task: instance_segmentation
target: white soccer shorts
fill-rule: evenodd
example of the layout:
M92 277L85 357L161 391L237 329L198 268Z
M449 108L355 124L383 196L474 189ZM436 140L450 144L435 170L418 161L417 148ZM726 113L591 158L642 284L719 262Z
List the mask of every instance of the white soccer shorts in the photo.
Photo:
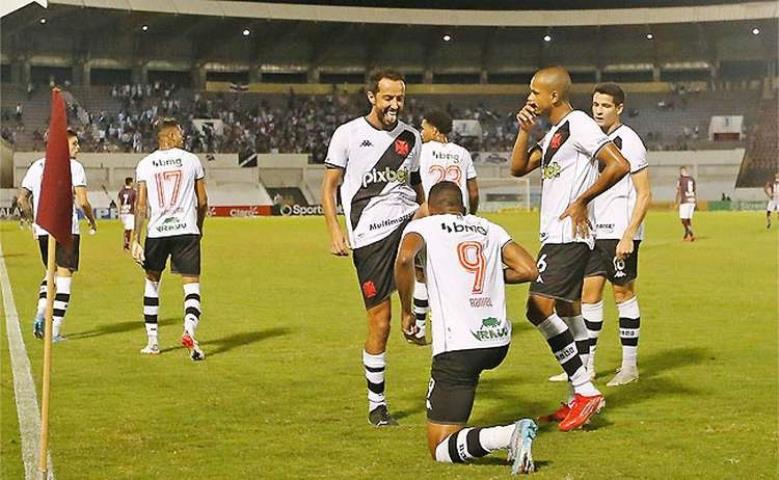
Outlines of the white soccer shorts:
M692 219L695 208L695 203L683 203L679 205L679 217L682 219Z
M767 207L767 211L770 212L775 212L779 211L779 202L776 202L772 200L768 202Z
M120 214L119 217L123 225L125 231L126 230L133 230L134 228L134 215L132 214Z

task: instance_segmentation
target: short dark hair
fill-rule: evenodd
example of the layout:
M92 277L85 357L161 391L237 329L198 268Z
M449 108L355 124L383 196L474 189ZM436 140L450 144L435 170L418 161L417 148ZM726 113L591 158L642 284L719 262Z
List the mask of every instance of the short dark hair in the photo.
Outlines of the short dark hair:
M125 185L129 185L132 184L133 180L133 178L131 177L126 177L125 180Z
M379 88L378 86L380 81L385 78L394 81L401 81L405 82L405 78L402 73L394 70L388 69L381 69L383 70L378 70L371 74L369 79L368 90L369 91L375 94L377 93Z
M78 137L78 134L75 129L68 127L66 130L66 135L68 138L73 137Z
M439 208L449 207L458 209L464 212L464 206L462 192L460 188L456 183L449 181L442 181L432 186L429 192L428 202L432 206Z
M424 119L431 124L441 132L445 135L447 135L451 133L453 125L453 121L451 116L444 111L440 110L436 110L427 113L424 115Z
M601 83L596 85L593 91L593 94L598 93L605 94L611 96L616 106L617 105L623 105L625 101L625 94L621 87L617 83L607 82L605 83Z

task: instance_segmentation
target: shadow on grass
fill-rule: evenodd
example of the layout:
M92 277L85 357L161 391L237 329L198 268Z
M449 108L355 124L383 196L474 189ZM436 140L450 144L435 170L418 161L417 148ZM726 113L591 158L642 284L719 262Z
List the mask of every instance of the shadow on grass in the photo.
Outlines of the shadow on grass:
M144 320L135 320L101 325L91 330L73 333L66 336L70 340L83 339L127 332L137 329L145 335ZM167 318L159 321L159 325L169 325L181 320L177 318ZM142 334L141 341L145 338Z
M274 337L283 336L289 334L291 329L278 327L254 332L246 332L235 334L218 339L201 342L201 346L217 346L213 349L209 348L205 350L207 356L212 356L227 352L236 348L244 346Z
M681 347L657 351L642 357L640 364L641 378L635 383L621 386L602 389L607 401L607 412L644 402L658 396L705 396L707 391L664 378L658 378L659 374L682 367L699 365L710 356L710 350L700 347ZM594 422L596 427L610 425L607 419L599 418L599 422Z

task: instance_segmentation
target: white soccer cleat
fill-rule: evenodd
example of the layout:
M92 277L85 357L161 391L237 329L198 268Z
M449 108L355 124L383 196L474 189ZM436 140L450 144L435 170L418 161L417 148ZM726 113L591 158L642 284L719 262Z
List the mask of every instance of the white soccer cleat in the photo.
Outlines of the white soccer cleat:
M620 369L618 370L616 375L607 383L607 386L612 387L624 385L634 382L638 381L639 377L639 372L637 367L630 367L632 368Z
M564 372L561 373L556 375L554 375L548 378L548 381L553 382L567 382L568 380L568 375Z
M151 355L156 355L160 354L160 349L158 344L156 343L149 343L147 346L140 350L141 355L142 354Z
M525 418L520 420L515 423L515 428L512 434L508 450L508 460L512 462L511 475L534 473L535 469L532 453L532 444L537 434L538 426L533 420Z

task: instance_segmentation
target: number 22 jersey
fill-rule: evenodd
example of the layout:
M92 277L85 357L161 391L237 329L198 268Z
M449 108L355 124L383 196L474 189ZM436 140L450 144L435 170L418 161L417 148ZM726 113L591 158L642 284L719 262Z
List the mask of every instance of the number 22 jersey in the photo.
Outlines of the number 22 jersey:
M204 169L198 157L182 149L172 148L173 149L158 150L142 159L138 164L136 170L136 181L145 183L147 190L147 201L150 212L147 234L148 239L193 234L201 234L197 225L197 201L194 182L205 177Z

